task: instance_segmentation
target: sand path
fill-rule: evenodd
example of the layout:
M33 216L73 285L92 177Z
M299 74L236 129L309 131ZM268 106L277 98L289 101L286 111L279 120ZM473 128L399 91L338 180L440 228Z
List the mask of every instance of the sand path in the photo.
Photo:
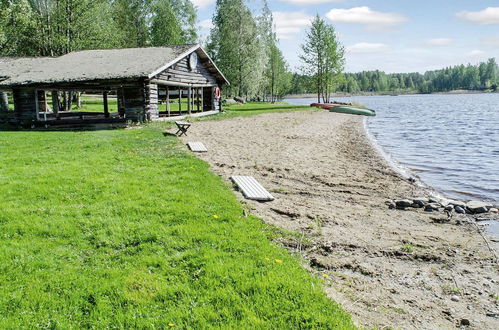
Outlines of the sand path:
M323 279L326 293L351 313L359 326L430 329L441 328L453 328L469 321L473 329L499 329L499 286L498 265L474 226L466 223L456 225L457 216L450 222L438 223L447 216L441 213L430 213L415 209L407 211L389 210L385 204L388 199L425 196L426 192L406 180L393 171L380 156L365 137L361 117L318 111L268 114L217 121L196 122L183 141L203 141L210 151L199 156L212 165L212 169L228 183L231 175L252 175L276 197L276 201L265 203L245 201L253 213L268 223L301 234L302 239L283 239L279 242L304 258L306 268Z

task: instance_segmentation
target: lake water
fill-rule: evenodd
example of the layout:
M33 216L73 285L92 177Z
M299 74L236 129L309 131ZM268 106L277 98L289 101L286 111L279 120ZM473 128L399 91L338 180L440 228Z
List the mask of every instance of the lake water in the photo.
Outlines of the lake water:
M420 177L422 181L448 196L459 198L484 200L499 203L499 93L491 94L426 95L337 97L337 101L359 103L377 111L377 116L368 118L367 127L381 148L403 167ZM286 99L287 103L303 105L313 103L317 99Z

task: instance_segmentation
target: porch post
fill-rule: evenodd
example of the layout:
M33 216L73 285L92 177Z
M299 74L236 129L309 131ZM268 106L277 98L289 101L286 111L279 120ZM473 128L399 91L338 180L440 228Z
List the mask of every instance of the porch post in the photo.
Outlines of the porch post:
M170 103L169 92L169 88L170 87L166 86L166 107L168 118L170 115Z
M104 109L104 113L106 118L109 118L110 114L109 116L108 99L108 92L106 91L104 92L103 93L103 97Z
M188 87L188 113L191 114L192 108L192 88L190 87Z
M181 107L182 91L180 86L179 88L179 99L178 103L179 105L179 109L180 115L182 114Z

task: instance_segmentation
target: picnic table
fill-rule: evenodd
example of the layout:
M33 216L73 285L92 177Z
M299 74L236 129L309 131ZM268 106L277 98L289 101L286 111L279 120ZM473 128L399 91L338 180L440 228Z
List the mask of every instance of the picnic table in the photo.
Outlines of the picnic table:
M178 136L186 135L187 131L191 125L191 123L182 121L176 121L175 124L177 125L178 129L178 131L174 134Z

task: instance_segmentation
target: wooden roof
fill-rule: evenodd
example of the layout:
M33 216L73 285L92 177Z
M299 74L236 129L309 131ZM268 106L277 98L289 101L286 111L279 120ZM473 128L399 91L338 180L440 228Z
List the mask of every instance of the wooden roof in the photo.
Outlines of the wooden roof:
M214 75L221 84L228 84L227 80L204 50L198 45L174 45L176 46L162 47L136 48L76 51L59 57L0 58L0 87L78 82L101 80L115 80L135 78L151 78L179 61L193 52L197 53L210 73Z

